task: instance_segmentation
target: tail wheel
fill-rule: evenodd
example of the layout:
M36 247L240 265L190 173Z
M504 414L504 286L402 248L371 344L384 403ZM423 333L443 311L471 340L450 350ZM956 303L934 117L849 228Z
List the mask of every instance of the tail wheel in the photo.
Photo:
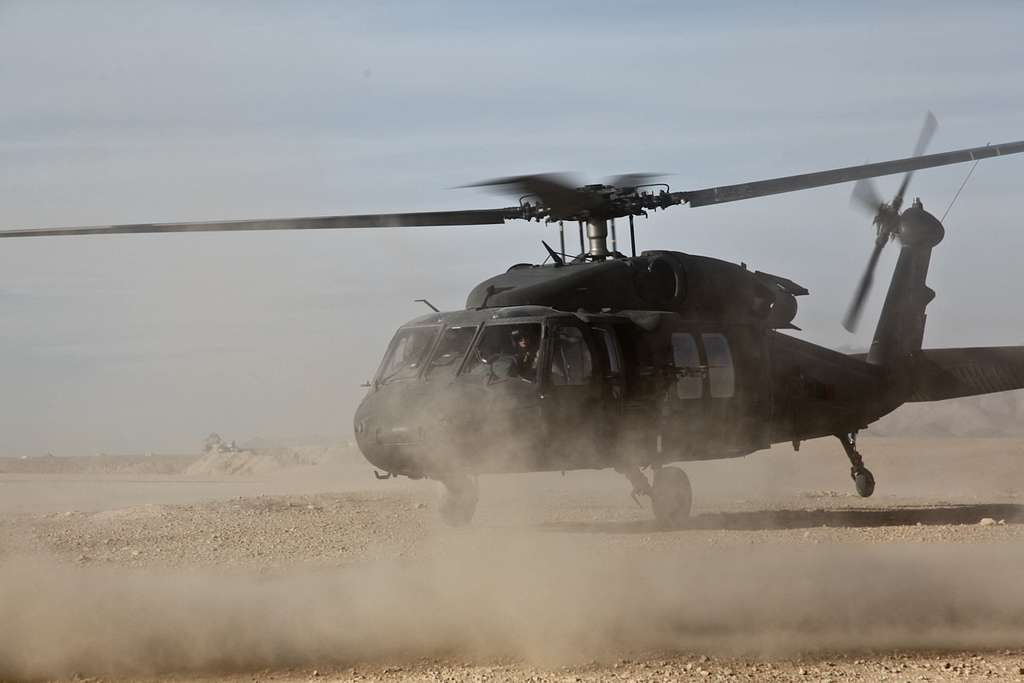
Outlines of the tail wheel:
M655 517L659 524L665 527L674 528L685 526L689 519L692 503L692 494L691 485L687 475L681 468L669 466L656 469L654 473L652 491L652 505Z
M875 481L871 472L866 468L862 468L858 470L856 468L851 474L854 481L856 490L859 496L864 497L869 497L873 494L875 487Z

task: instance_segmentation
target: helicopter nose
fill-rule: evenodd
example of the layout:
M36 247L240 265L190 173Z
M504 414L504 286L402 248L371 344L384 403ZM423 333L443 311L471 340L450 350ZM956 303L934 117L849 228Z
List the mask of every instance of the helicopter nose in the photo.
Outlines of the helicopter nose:
M378 438L379 428L375 426L371 427L370 420L357 420L356 429L356 439L357 445L364 458L373 466L385 472L396 473L400 470L400 464L394 456L394 449L380 443Z
M357 446L364 457L372 464L386 471L390 471L388 465L390 464L377 446L374 438L377 427L377 419L375 415L373 394L369 394L361 402L355 414L353 427Z
M418 430L407 425L396 415L390 414L379 395L383 392L376 392L365 397L356 412L354 420L354 430L357 446L368 462L385 472L407 474L418 469L412 459L408 447L417 445L421 436Z

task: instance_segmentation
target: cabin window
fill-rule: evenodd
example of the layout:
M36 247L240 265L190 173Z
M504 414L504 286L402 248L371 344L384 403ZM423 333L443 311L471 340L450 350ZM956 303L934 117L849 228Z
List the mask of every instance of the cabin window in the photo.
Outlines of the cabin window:
M593 370L592 357L581 329L574 327L556 327L552 349L552 354L550 366L551 384L558 386L575 386L589 384L592 378Z
M418 374L426 355L436 336L439 327L415 327L400 329L393 340L381 368L378 381L381 385L396 381L414 379Z
M471 326L449 327L443 332L426 370L425 376L432 378L449 378L455 375L478 329L476 325Z
M735 375L733 361L729 345L725 336L721 334L703 334L703 340L709 368L710 390L712 398L725 398L732 397L735 392Z
M614 376L621 374L622 370L618 347L614 334L610 330L603 328L593 328L595 334L594 336L599 348L599 353L603 352L607 358L609 373Z
M463 374L486 376L493 380L502 380L516 378L530 382L536 381L538 355L541 337L541 325L537 323L510 324L493 325L485 327L474 350L470 354L463 370Z
M673 363L677 372L676 379L676 393L679 399L699 399L703 394L703 386L702 369L697 344L693 335L688 333L673 333L671 338L673 354Z

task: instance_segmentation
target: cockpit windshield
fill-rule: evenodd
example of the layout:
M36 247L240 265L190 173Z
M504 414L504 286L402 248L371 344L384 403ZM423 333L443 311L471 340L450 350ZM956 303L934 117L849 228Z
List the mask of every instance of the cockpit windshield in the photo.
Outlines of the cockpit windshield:
M445 330L430 361L426 371L426 377L434 379L443 378L451 378L456 374L478 329L477 325L450 327Z
M439 327L435 326L428 327L414 327L400 329L393 339L378 375L378 383L387 384L394 381L414 379L417 375L427 353L436 337Z

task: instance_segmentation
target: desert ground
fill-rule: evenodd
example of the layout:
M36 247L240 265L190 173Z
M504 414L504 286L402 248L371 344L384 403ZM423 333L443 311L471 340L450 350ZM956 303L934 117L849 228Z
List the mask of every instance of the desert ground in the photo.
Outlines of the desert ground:
M686 464L696 494L693 521L688 529L663 531L630 499L627 481L611 471L480 477L481 503L469 527L447 529L437 517L438 484L422 481L377 481L355 452L338 448L297 455L40 457L0 459L0 680L302 681L399 680L499 681L794 680L1024 680L1024 438L863 438L860 447L879 484L872 499L856 498L841 447L833 440L805 443L800 453L783 446L736 461Z

